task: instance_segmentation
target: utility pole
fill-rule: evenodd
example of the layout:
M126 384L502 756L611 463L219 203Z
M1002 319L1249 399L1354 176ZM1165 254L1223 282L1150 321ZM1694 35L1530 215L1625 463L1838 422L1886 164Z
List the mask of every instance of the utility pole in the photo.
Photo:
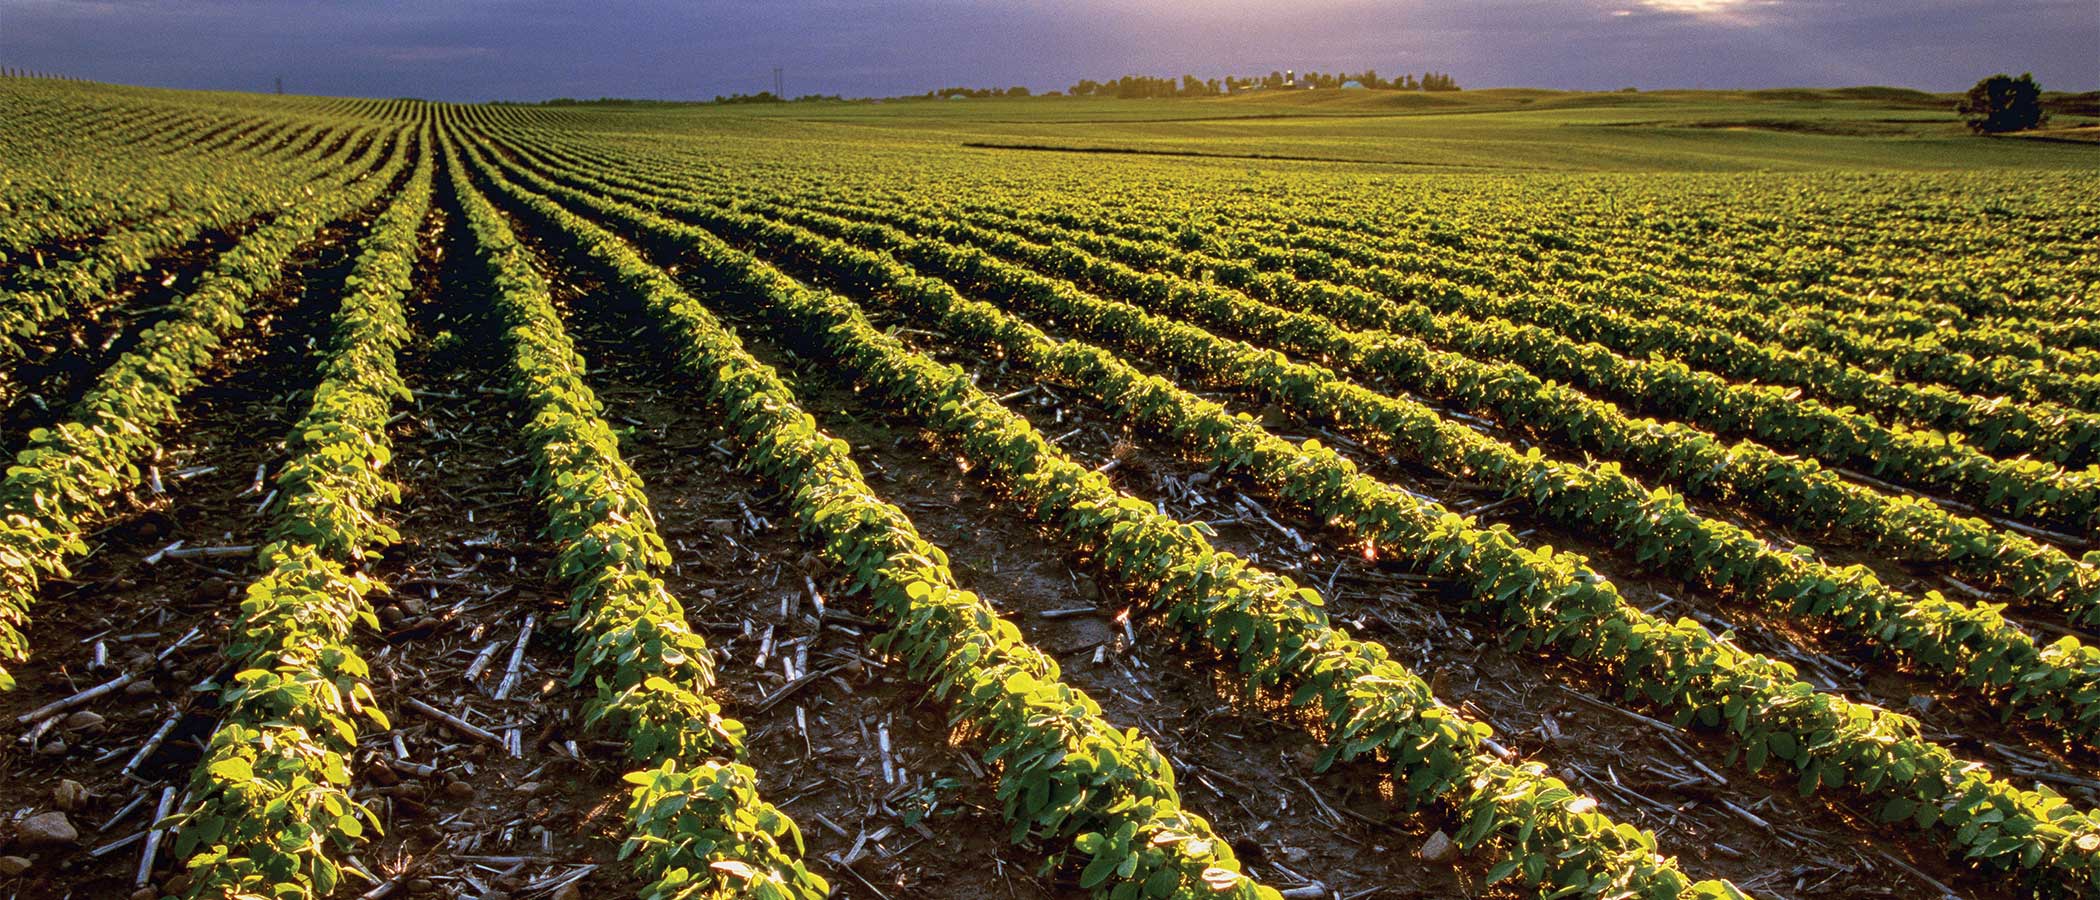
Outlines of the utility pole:
M779 99L785 100L783 84L783 67L775 66L772 71L774 86L774 96Z

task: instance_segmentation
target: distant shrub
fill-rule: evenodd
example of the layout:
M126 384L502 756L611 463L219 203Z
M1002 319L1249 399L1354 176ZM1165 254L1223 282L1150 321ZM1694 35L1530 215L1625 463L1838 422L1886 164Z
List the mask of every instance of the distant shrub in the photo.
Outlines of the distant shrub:
M1979 81L1968 93L1957 109L1971 129L1979 133L2005 133L2035 128L2047 119L2040 104L2040 88L2031 74L2025 73L2016 78L2001 73Z

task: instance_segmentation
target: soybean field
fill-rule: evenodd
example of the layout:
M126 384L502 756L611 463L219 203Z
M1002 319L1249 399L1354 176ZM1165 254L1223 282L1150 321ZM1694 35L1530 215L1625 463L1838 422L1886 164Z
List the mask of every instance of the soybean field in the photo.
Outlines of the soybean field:
M2060 898L2100 896L2100 149L2067 141L1970 138L1946 110L1875 91L1593 95L1506 91L1401 101L929 101L728 106L471 104L183 92L0 78L0 506L0 898L1110 898Z

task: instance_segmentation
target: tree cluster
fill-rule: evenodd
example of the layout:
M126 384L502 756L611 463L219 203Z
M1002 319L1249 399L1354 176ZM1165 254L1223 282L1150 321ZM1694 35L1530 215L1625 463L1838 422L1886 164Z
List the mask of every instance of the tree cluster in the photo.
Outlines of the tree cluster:
M924 97L931 99L948 99L956 97L979 98L1014 97L1030 97L1030 90L1022 85L1006 88L984 88L946 87L927 92Z
M1230 76L1208 79L1186 74L1177 79L1142 75L1129 75L1106 81L1083 79L1069 89L1071 95L1131 98L1209 96L1255 89L1338 89L1351 82L1369 90L1456 91L1462 89L1450 74L1431 71L1421 75L1403 74L1391 78L1383 77L1374 68L1358 73L1341 72L1329 73L1313 72L1289 73L1273 71L1264 76Z
M835 101L843 99L838 95L806 94L789 99L776 96L771 91L763 91L753 94L745 94L717 95L712 102L725 105L759 103L800 102Z
M1957 110L1972 130L1981 134L2005 133L2036 128L2048 119L2041 106L2041 89L2030 73L2024 73L2017 78L2001 73L1980 80L1958 105Z

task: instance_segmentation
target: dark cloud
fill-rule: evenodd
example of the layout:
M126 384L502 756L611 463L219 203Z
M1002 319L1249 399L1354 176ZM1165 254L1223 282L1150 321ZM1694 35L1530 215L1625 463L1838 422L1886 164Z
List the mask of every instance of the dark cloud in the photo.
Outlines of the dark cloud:
M1990 72L2032 70L2047 87L2100 89L2100 3L2095 0L1490 0L1442 3L1311 0L1176 2L929 0L855 4L833 0L635 0L595 3L374 0L0 0L0 62L109 81L198 88L263 89L279 75L297 92L469 100L615 96L690 98L771 88L771 67L785 68L789 93L901 94L949 85L1025 85L1040 90L1127 72L1200 75L1375 66L1384 72L1448 70L1469 86L1512 85L1578 88L1887 84L1955 90Z

